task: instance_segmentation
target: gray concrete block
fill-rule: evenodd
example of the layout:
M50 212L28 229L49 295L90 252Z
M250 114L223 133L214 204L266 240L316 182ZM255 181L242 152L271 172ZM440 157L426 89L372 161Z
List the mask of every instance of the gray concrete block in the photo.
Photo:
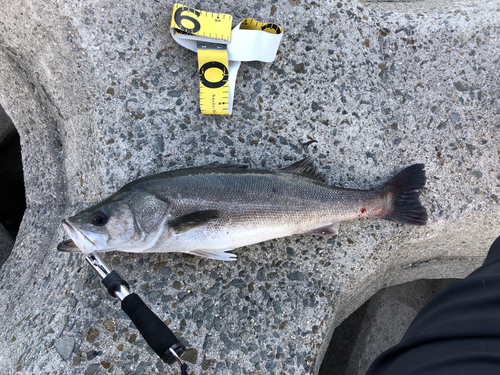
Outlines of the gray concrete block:
M64 236L59 220L103 198L135 178L164 170L213 163L244 162L255 168L278 168L311 154L330 183L346 187L373 188L407 164L425 162L429 179L422 200L430 215L428 227L412 228L386 222L367 220L341 224L337 238L296 237L272 241L238 250L237 263L223 263L173 254L108 254L104 256L133 286L191 349L192 369L198 373L317 372L334 327L382 287L420 278L463 277L481 263L492 240L500 234L499 204L498 137L500 123L498 69L498 4L494 1L452 3L448 9L421 13L379 10L357 2L322 3L301 1L230 4L209 1L198 4L204 9L228 12L238 20L248 17L279 23L286 31L275 63L243 63L238 78L233 116L207 116L199 114L196 56L173 42L168 30L173 2L117 2L83 3L69 0L60 6L28 1L7 1L0 16L0 102L20 133L28 207L13 252L0 271L1 346L10 350L0 354L0 367L23 373L56 372L68 374L104 371L103 362L111 364L110 373L164 370L135 331L78 255L58 254L55 249ZM55 345L66 333L76 341L69 359L64 362ZM103 328L106 319L114 319L114 334ZM289 275L304 275L291 281Z

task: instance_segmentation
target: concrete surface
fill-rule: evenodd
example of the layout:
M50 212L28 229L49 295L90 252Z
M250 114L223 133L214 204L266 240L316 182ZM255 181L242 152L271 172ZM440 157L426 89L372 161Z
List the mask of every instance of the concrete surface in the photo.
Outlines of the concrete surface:
M9 373L110 374L138 374L164 371L164 366L151 352L78 255L58 254L54 248L63 238L60 219L111 194L128 181L152 173L187 166L229 162L246 163L255 168L278 168L312 154L330 183L346 187L373 188L408 164L425 162L429 182L421 200L431 216L427 228L412 228L373 219L342 224L337 238L297 237L277 240L237 250L237 263L223 263L179 255L105 254L105 259L123 275L190 348L184 356L196 374L314 374L318 371L334 328L381 288L415 279L463 277L480 264L490 244L500 234L499 199L500 182L498 136L500 131L499 84L499 7L496 1L446 3L446 7L415 11L378 9L357 2L251 1L243 4L212 1L184 3L198 8L232 13L235 22L247 17L279 23L286 31L275 63L243 63L238 78L233 116L212 117L199 114L195 55L174 43L168 31L173 2L93 1L40 2L31 0L5 1L0 12L0 104L21 134L27 208L13 252L0 271L0 346L10 348L0 354L0 366Z
M427 302L448 285L457 279L450 279L430 280L423 279L385 288L379 291L353 313L336 328L334 332L318 375L364 375L375 358L383 352L398 343L417 314Z

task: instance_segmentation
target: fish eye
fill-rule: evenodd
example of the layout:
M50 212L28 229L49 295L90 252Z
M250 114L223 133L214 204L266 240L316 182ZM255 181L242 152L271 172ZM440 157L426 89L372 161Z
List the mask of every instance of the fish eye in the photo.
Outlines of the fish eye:
M105 225L108 221L108 216L102 211L97 211L92 214L92 223L97 226L101 226Z

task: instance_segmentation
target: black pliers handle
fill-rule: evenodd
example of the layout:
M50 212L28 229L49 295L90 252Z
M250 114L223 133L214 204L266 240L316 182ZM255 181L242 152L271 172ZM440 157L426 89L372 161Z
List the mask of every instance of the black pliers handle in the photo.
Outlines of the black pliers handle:
M94 269L98 274L110 295L120 300L122 310L128 315L148 344L163 361L169 364L176 362L181 366L181 374L187 374L187 365L181 362L180 357L185 350L185 348L165 323L153 312L149 308L138 295L130 291L129 284L116 272L111 270L97 253L93 252L86 256L86 260Z

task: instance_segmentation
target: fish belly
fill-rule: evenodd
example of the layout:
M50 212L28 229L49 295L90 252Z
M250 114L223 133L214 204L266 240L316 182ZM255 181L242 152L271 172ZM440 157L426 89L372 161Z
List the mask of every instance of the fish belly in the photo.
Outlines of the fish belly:
M300 234L313 233L315 229L325 227L336 224L338 217L334 218L320 211L313 215L309 212L305 211L292 214L280 213L275 213L268 215L258 215L259 217L249 220L246 214L239 218L233 218L224 217L220 220L210 225L197 227L181 233L176 233L167 229L154 248L149 251L157 252L176 252L189 253L215 259L225 259L224 252L246 246L274 239ZM223 225L224 222L231 222L231 225Z

